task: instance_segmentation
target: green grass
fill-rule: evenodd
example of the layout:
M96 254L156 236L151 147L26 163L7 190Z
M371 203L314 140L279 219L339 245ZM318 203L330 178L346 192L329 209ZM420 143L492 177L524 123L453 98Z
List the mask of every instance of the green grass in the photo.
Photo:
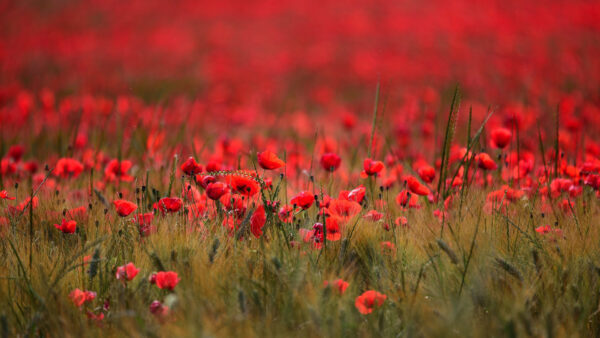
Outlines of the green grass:
M12 220L14 228L5 232L0 249L0 296L2 328L10 334L89 336L103 335L194 336L461 336L594 336L599 332L598 317L600 267L597 247L600 233L594 223L599 210L596 204L584 213L579 202L574 210L583 228L579 233L574 216L559 214L558 218L566 238L553 241L536 233L533 228L549 221L533 211L539 208L533 201L524 201L511 205L507 214L483 212L484 191L471 191L463 203L462 219L456 218L457 210L451 210L444 239L438 238L440 222L433 216L429 204L420 210L402 211L392 202L388 213L407 216L410 227L384 231L381 224L359 219L352 237L328 243L325 250L313 250L307 246L288 248L277 232L280 225L290 230L290 224L267 223L264 237L237 241L213 220L206 220L203 227L190 231L183 215L156 216L157 233L141 241L132 224L120 218L94 197L87 221L78 223L78 234L64 236L51 225L61 217L48 218L49 214L63 204L63 193L46 192L33 214L33 252L29 252L28 213ZM95 326L69 300L68 293L75 288L97 291L98 296L87 308L98 308L109 298L110 308L100 328ZM354 308L354 298L367 289L377 290L389 296L383 306L369 315L362 315ZM179 273L181 281L172 294L151 285L146 278L161 266ZM126 287L115 279L115 268L130 261L142 270ZM171 315L163 322L157 320L147 308L154 299L172 302ZM323 281L341 277L351 284L342 296L323 286ZM99 259L94 277L81 266L83 255L92 255L96 250ZM397 250L392 254L381 254L380 241L394 242ZM314 208L309 211L303 227L308 227L317 215ZM82 177L66 185L82 188L86 180ZM27 263L30 254L34 257L30 267Z

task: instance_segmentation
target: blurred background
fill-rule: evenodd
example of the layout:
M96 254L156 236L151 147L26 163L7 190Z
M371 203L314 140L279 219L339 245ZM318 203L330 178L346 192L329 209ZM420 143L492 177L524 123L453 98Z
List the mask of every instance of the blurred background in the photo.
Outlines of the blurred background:
M377 80L391 88L449 89L459 82L471 97L487 100L534 100L542 93L571 91L575 82L580 93L597 93L600 73L600 2L580 0L523 1L519 0L452 1L314 0L207 1L189 0L158 1L154 0L1 0L0 5L0 100L6 100L23 89L38 92L46 88L60 94L80 94L84 93L133 95L152 102L176 95L200 96L218 102L250 102L254 100L298 96L323 104L339 99L367 95L372 98Z

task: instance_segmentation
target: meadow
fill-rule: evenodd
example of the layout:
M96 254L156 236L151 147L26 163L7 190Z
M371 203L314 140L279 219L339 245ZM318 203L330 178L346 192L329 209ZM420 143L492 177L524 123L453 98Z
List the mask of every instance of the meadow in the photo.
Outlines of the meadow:
M147 1L40 1L0 2L0 336L297 337L591 337L600 336L600 95L600 4L591 1L497 2L331 1L248 2Z

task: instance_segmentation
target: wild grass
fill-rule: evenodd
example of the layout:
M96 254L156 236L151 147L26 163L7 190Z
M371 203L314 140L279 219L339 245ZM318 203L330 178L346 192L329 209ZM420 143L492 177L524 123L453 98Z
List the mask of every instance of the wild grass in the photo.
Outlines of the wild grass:
M595 223L598 212L597 203L584 210L578 202L572 215L560 214L556 217L566 237L553 240L541 237L533 230L537 225L548 223L548 217L531 210L540 210L534 201L524 201L511 205L506 211L489 213L483 210L485 191L471 190L465 198L461 219L455 209L445 221L448 231L440 238L440 221L432 215L432 205L425 205L423 210L401 210L392 202L388 212L408 217L409 227L383 231L381 224L357 218L351 238L347 227L341 241L329 242L321 251L303 247L290 247L277 233L281 225L291 234L295 225L272 221L266 225L264 237L235 240L217 221L207 219L202 226L192 227L182 213L155 217L158 233L142 239L131 221L119 217L96 197L91 197L87 218L79 222L77 235L63 235L51 226L60 216L48 217L63 205L65 192L41 191L39 206L33 210L33 240L29 231L30 214L24 213L12 219L12 228L3 235L0 248L0 292L2 332L9 335L130 336L468 336L593 336L598 333L600 259L597 247L600 235ZM110 304L109 313L100 326L91 323L67 297L74 288L93 290L99 294L90 309L101 307L106 299ZM354 307L354 298L366 289L376 289L389 296L382 308L369 315L361 315ZM165 269L177 271L182 281L171 294L148 283L151 272ZM125 286L115 280L115 267L133 261L141 271L138 277ZM157 298L171 304L172 313L163 321L157 320L148 310L148 304ZM342 296L323 286L323 281L341 277L351 284ZM317 218L315 209L298 218L301 227L310 227ZM381 251L380 241L394 242L395 250L386 254ZM71 183L74 187L86 185L85 177ZM90 263L83 266L83 255L94 255ZM26 260L31 254L32 263L29 267Z

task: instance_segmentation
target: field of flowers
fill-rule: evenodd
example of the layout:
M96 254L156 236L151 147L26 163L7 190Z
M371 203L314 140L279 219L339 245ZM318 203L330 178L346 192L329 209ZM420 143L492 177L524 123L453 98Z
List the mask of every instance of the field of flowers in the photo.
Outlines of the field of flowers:
M600 331L600 2L590 0L504 1L327 0L253 1L133 0L0 0L0 337L27 336L342 337L598 337Z

